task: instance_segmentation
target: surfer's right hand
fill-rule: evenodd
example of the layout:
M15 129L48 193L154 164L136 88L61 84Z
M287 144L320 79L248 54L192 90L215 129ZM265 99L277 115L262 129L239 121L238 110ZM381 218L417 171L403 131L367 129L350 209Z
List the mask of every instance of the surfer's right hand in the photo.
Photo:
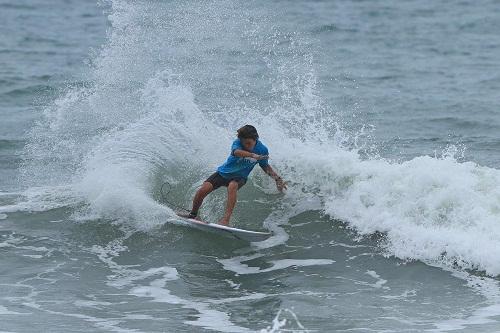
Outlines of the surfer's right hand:
M282 193L283 193L283 191L287 189L287 183L280 177L279 177L274 181L276 181L276 185L279 192Z

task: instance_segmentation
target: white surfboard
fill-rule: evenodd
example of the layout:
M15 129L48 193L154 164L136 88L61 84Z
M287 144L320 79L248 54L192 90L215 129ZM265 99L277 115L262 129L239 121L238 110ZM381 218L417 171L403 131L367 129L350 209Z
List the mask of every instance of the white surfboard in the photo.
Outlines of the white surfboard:
M183 222L192 227L205 231L236 239L242 240L250 242L256 242L263 241L270 237L273 234L269 232L263 232L253 231L230 227L218 224L205 222L200 220L192 219L178 214L181 222Z

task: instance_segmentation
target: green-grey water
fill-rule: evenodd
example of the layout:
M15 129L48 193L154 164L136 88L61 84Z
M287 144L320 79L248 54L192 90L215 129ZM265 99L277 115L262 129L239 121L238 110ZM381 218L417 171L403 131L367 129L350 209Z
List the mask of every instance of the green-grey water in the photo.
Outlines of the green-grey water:
M498 2L362 1L103 1L0 1L0 280L0 332L500 332L500 216L499 127L500 48ZM274 232L268 241L250 244L178 225L161 192L162 183L171 184L168 200L187 207L197 187L227 156L236 128L246 123L254 124L270 151L270 162L290 184L283 196L260 170L255 170L240 193L232 224L236 227ZM225 194L221 188L207 199L201 216L214 223L223 213Z

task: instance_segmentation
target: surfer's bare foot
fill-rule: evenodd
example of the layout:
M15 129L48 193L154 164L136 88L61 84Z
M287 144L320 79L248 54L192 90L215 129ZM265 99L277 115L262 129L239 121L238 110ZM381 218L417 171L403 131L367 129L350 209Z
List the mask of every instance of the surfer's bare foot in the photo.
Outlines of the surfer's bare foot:
M191 214L182 212L177 212L177 215L184 218L194 219L198 219L197 218L195 215L194 218Z
M222 218L219 222L220 225L228 226L229 224L229 219L225 218Z

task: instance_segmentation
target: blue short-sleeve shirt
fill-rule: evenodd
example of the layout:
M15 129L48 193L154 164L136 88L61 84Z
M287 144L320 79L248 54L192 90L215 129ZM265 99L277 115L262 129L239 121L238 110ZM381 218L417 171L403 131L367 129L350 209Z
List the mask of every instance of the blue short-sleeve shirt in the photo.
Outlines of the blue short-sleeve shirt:
M268 160L266 159L258 161L254 159L246 157L247 158L238 157L234 155L234 151L239 149L244 150L243 146L241 144L240 139L237 139L232 143L230 156L227 158L226 162L217 168L217 172L222 176L227 179L238 178L244 178L246 179L254 167L258 163L264 169L268 165ZM259 140L257 140L256 144L251 152L260 155L269 155L268 148Z

